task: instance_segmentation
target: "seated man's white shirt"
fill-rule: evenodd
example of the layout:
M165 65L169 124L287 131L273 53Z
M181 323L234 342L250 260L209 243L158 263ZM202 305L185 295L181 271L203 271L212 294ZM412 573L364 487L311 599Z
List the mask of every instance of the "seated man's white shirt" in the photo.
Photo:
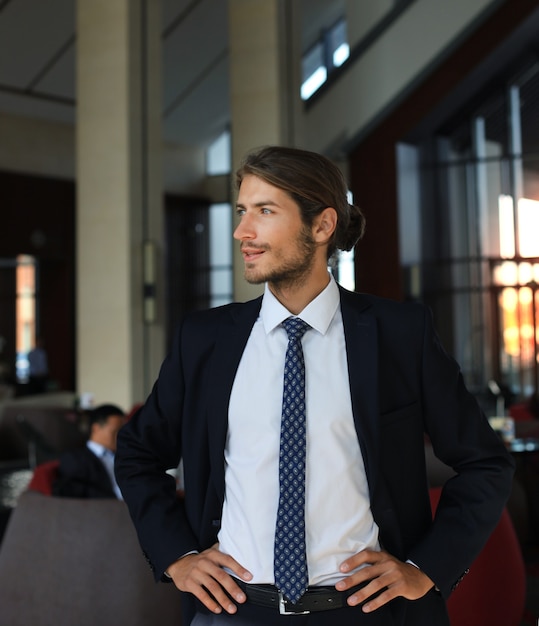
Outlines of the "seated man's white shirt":
M116 481L114 470L114 459L115 455L114 452L102 445L92 440L88 440L86 444L88 448L103 464L109 476L113 489L117 499L124 500L120 489Z
M310 585L330 585L344 578L338 567L344 560L365 548L379 549L378 530L371 513L367 481L352 412L345 342L338 288L332 277L328 287L298 315L313 328L306 332L302 342L305 360L306 380L307 450L306 471L306 539ZM275 527L279 495L279 447L285 353L288 342L286 331L280 325L291 313L277 301L266 285L260 315L253 328L237 372L229 404L229 424L225 455L225 497L219 541L221 551L231 555L253 574L252 583L274 583L273 556Z

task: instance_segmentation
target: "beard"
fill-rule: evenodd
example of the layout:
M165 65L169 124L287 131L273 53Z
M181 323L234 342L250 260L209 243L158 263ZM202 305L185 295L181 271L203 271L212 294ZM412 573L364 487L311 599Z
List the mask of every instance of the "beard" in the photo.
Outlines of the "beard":
M245 272L245 279L251 284L261 284L267 282L278 289L302 285L310 274L314 261L316 245L308 228L303 228L295 240L293 248L285 253L275 253L275 266L267 269L257 269L254 265L251 269L246 263ZM259 248L271 253L272 248L268 245L263 245Z

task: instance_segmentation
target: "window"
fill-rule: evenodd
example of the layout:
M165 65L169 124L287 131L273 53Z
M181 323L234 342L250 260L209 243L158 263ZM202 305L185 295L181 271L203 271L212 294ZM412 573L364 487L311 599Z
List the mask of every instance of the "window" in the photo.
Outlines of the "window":
M209 306L219 306L232 301L233 297L232 211L229 203L216 203L209 206L208 226L209 232ZM207 151L207 174L211 176L231 174L231 136L230 131L226 130L211 144Z
M539 389L539 132L539 64L533 64L517 75L507 77L505 90L491 88L472 109L461 111L418 149L418 173L421 203L421 233L420 252L421 296L433 309L438 323L444 325L452 344L448 346L463 368L468 384L483 389L490 378L508 386L515 395L526 396ZM405 163L400 161L402 176Z
M303 57L302 66L303 81L301 87L301 96L303 100L309 99L314 92L318 90L321 85L327 80L327 68L324 63L324 49L322 43L318 43Z
M230 132L227 130L220 135L209 147L206 152L206 171L207 175L212 176L221 175L230 173L231 167L231 141Z
M349 58L350 50L347 40L346 20L342 19L328 32L328 49L332 56L332 67L339 67Z
M35 346L36 336L36 262L33 256L21 255L16 258L16 361L15 365L16 377L19 382L28 382L29 365L27 356L29 351Z
M355 259L354 250L346 252L341 250L339 253L335 275L337 282L345 288L351 291L355 291Z
M209 253L210 277L210 307L219 306L233 301L233 257L232 216L230 203L220 203L210 205L209 223L210 237Z
M319 40L307 51L302 60L302 83L300 92L302 100L308 100L326 81L331 72L342 65L349 56L350 52L347 37L346 19L342 18L330 28L324 32Z
M337 282L345 288L351 291L355 291L355 256L354 249L347 251L338 251L335 266L332 268L332 272ZM350 190L348 193L348 202L353 205L353 196Z

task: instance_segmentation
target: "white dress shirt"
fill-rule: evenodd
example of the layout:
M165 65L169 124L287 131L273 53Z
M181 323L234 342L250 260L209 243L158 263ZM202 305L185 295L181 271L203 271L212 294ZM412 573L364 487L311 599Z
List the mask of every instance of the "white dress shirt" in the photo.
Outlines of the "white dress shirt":
M353 419L345 343L338 288L332 277L327 288L298 315L312 327L302 339L305 360L306 380L307 451L306 470L306 543L310 585L331 585L344 577L338 568L343 561L366 547L379 549L378 530L371 513L365 470ZM260 314L252 330L236 374L229 405L229 423L225 454L225 497L219 541L221 551L231 555L253 574L252 583L274 583L273 558L275 526L279 493L279 448L284 362L288 339L281 322L291 316L266 286Z

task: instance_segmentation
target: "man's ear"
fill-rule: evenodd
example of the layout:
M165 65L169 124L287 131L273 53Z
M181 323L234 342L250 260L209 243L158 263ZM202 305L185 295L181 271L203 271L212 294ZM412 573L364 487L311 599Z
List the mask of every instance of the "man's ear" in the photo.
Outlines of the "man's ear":
M327 243L333 234L337 226L338 219L336 210L332 207L326 207L315 219L313 225L313 236L315 241L319 243Z

